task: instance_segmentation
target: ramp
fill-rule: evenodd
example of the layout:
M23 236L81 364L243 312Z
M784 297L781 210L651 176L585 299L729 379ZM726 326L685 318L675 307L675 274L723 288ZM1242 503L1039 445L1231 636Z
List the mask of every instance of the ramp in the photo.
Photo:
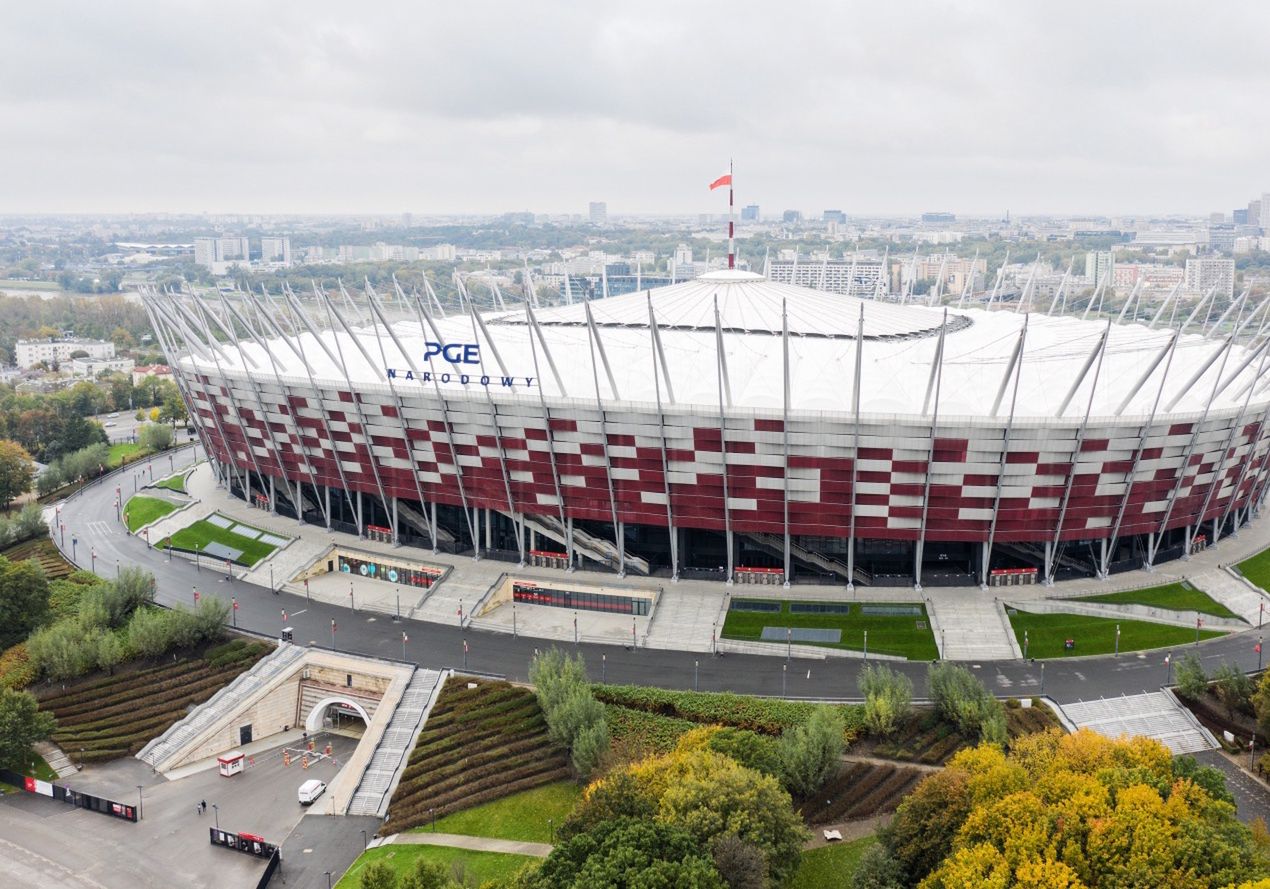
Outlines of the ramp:
M1085 701L1060 705L1062 710L1078 727L1091 729L1108 737L1115 738L1125 735L1138 735L1153 738L1164 744L1175 754L1192 753L1216 748L1218 744L1209 732L1169 694L1161 691L1092 701Z

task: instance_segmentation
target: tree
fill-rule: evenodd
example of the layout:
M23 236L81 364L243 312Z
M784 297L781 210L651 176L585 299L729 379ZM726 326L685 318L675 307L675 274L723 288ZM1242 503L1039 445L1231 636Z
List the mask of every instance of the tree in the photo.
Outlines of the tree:
M732 834L724 834L716 839L712 847L712 858L716 869L729 889L766 889L767 885L766 877L767 865L762 850L755 846L744 841Z
M974 737L1004 743L1004 712L1001 704L966 667L945 662L930 666L928 677L931 695L939 714L954 724L963 736Z
M625 819L598 823L593 829L558 844L533 876L526 881L530 889L684 889L724 889L724 884L710 859L703 854L692 836L686 830L667 824Z
M530 680L534 684L536 696L543 711L551 738L571 749L573 765L580 776L586 777L598 766L608 748L609 736L604 707L595 699L586 676L585 665L582 655L571 656L553 648L535 656L530 668Z
M1254 684L1249 676L1232 664L1227 663L1219 667L1213 676L1214 689L1218 698L1225 707L1228 718L1233 718L1235 712L1249 710L1255 689Z
M1177 691L1185 697L1192 699L1196 699L1202 696L1207 689L1208 677L1199 658L1194 653L1188 653L1180 660L1175 668Z
M0 440L0 500L6 508L15 498L30 491L34 474L34 463L30 454L17 442L10 440Z
M363 869L360 878L360 889L398 889L398 879L394 870L386 864L381 862L372 862Z
M13 562L0 556L0 649L6 648L26 638L32 630L43 623L48 615L49 601L49 588L47 580L39 563L32 560Z
M400 880L399 889L458 889L457 884L451 878L442 865L421 858L416 863L414 870Z
M852 876L851 889L905 889L902 868L884 845L880 843L868 847L860 858Z
M162 451L172 446L173 434L171 427L165 425L150 423L141 427L138 432L138 442L142 447L151 451Z
M790 792L805 799L821 787L840 767L845 740L845 724L842 714L836 708L818 707L805 723L787 731L782 735L780 750L782 781Z
M864 712L865 725L872 734L884 737L892 735L910 712L913 686L911 680L907 676L881 664L868 664L862 670L857 682L858 690L865 699Z
M50 736L57 725L51 713L40 712L36 698L29 693L0 687L0 763L25 771L26 760L33 744Z
M113 633L104 633L98 642L96 654L96 664L98 668L105 671L109 674L113 674L113 669L127 657L127 649L119 636Z
M920 882L923 889L986 886L1076 889L1085 886L1152 886L1225 887L1264 874L1265 865L1253 843L1251 831L1237 820L1232 804L1209 795L1200 782L1185 775L1194 773L1193 764L1178 767L1163 744L1144 738L1112 740L1084 729L1070 736L1055 731L1018 738L1008 755L990 743L958 753L942 773L924 781L902 804L882 839L901 865L910 884ZM935 839L946 849L928 873ZM945 793L928 793L928 784Z

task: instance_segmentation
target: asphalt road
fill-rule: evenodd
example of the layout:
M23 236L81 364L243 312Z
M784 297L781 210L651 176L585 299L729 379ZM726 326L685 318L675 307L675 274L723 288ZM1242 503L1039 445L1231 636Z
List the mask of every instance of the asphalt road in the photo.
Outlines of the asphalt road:
M66 532L53 537L68 558L87 569L95 550L97 572L109 577L117 565L138 565L155 573L158 600L162 604L192 604L193 589L225 599L238 598L238 627L272 636L282 627L281 612L286 611L297 641L387 658L402 659L401 631L409 636L404 658L430 668L452 667L524 680L534 652L553 642L410 620L397 622L384 615L363 613L287 593L271 594L269 590L178 559L170 559L125 532L115 519L115 488L133 483L126 468L84 489L63 503L60 516ZM725 656L583 643L579 646L593 679L665 687L830 700L857 698L856 677L862 662L855 659L820 660L732 654ZM1007 661L970 664L989 688L1001 696L1049 695L1061 703L1157 690L1170 676L1161 652L1039 662ZM1249 671L1257 668L1256 629L1173 651L1173 661L1192 649L1210 670L1230 661ZM194 450L188 447L175 455L156 458L155 478L194 462ZM911 676L917 697L925 696L926 664L887 662ZM336 621L337 629L332 640L331 621Z

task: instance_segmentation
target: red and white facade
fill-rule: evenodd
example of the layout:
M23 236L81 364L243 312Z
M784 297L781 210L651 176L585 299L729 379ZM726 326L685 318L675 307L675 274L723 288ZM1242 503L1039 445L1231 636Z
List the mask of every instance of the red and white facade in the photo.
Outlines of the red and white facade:
M1049 316L885 304L770 282L752 273L726 271L654 291L570 306L442 315L439 305L397 294L238 295L207 300L151 294L146 299L203 441L224 480L247 494L268 490L273 506L314 521L358 526L381 523L403 539L525 554L553 539L570 558L607 562L619 572L721 565L727 578L746 566L836 573L849 582L905 573L920 585L924 573L983 583L992 569L1036 566L1044 579L1069 571L1096 573L1187 554L1201 534L1209 541L1245 519L1266 488L1270 391L1259 307L1237 303L1223 317L1172 329Z

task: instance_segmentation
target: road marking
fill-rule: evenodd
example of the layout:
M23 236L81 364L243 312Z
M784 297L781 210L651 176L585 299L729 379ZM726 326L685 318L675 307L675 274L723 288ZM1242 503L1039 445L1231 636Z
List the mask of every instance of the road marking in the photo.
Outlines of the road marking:
M1079 681L1084 682L1086 681L1086 677L1081 672L1077 671L1073 671L1073 674Z
M307 612L308 608L302 609L297 611L291 612L291 616L293 617Z

